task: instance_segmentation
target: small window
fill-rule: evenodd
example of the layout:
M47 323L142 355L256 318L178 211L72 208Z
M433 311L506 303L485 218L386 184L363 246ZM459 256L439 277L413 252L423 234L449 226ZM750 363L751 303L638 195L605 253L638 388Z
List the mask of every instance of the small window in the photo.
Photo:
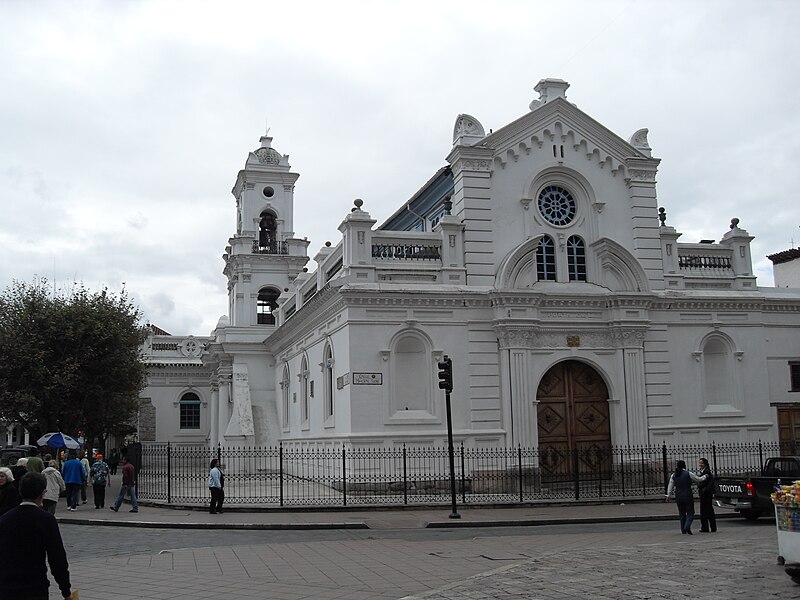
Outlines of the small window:
M789 362L790 372L790 391L795 392L800 392L800 362Z
M568 239L567 246L569 281L587 281L586 270L586 266L585 245L583 240L577 236L572 236Z
M179 424L180 430L189 429L200 429L200 400L197 394L189 392L183 395L179 403L180 409Z
M536 254L537 281L556 281L556 269L555 248L553 239L549 236L544 236L540 241L537 247Z

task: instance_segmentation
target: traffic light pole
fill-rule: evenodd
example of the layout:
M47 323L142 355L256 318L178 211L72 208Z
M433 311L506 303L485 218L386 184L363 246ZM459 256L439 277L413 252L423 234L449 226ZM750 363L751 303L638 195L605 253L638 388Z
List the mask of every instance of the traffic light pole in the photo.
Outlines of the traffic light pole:
M452 511L448 518L455 519L460 519L460 514L457 512L456 503L457 496L456 491L454 452L452 427L450 391L445 389L446 399L447 427L448 431L448 444L449 464L451 489Z

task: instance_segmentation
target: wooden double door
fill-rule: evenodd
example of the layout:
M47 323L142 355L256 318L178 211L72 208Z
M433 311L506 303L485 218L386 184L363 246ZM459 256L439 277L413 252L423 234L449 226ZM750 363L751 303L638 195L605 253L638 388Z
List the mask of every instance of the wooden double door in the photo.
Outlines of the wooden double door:
M800 406L790 406L777 408L779 441L782 455L797 455L800 451Z
M541 380L537 389L537 421L539 445L539 466L543 478L556 478L575 477L577 467L577 476L581 479L607 478L611 476L611 441L608 397L608 390L602 378L597 371L585 363L569 360L557 364L550 368Z

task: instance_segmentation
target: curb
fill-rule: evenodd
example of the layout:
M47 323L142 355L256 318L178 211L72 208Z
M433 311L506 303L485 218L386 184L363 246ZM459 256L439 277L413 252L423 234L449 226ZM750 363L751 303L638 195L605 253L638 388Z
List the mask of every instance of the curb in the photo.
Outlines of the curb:
M133 521L116 521L96 519L83 519L57 518L59 524L103 526L110 527L127 527L165 529L194 529L217 530L319 530L342 529L370 529L368 525L364 522L315 523L204 523Z
M626 516L604 517L600 516L592 517L558 517L543 519L492 520L476 521L467 521L453 520L429 522L425 524L425 528L501 527L528 527L552 525L557 525L615 523L665 521L671 521L676 520L676 515L632 515ZM740 518L739 515L733 514L718 515L716 519ZM699 516L695 515L695 522L699 523Z

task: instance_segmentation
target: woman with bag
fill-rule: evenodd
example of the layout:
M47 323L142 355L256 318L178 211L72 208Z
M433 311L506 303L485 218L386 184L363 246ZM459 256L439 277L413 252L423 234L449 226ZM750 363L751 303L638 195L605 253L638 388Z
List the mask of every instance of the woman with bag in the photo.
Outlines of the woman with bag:
M55 514L59 498L66 490L66 485L60 472L57 468L57 464L55 460L50 460L47 467L42 471L42 475L44 475L47 481L47 487L43 496L43 507L48 513Z
M222 471L219 467L219 461L215 457L210 464L210 470L208 480L208 484L211 496L210 509L210 514L222 514L222 506L224 499L224 475Z
M713 499L715 487L714 478L706 458L699 458L699 464L700 470L699 475L704 478L698 485L698 491L700 499L700 506L701 532L716 532L717 529L715 512L713 506Z

